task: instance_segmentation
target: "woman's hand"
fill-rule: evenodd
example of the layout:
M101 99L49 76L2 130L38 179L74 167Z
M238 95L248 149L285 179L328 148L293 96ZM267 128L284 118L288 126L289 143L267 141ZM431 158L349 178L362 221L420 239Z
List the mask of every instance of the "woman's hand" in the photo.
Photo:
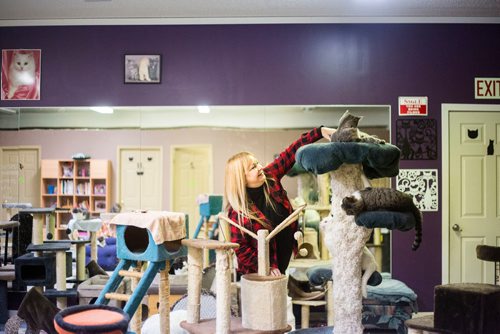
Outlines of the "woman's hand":
M330 141L331 135L337 131L335 128L321 127L321 132L323 137L329 141Z
M277 268L270 268L270 276L281 276L281 273L279 269Z

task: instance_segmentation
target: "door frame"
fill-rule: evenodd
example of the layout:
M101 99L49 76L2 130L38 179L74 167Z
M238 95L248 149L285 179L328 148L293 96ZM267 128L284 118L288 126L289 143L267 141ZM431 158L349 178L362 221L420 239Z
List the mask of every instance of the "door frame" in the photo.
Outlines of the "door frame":
M492 112L500 110L500 104L441 104L441 132L442 154L442 163L441 180L442 184L441 201L442 238L442 284L448 284L450 280L450 272L449 268L450 258L450 236L449 231L450 227L449 216L449 199L450 201L449 186L450 182L449 175L449 154L450 150L449 135L449 115L453 112L476 112L474 111Z
M121 202L121 180L122 176L121 163L120 155L123 150L137 150L141 151L145 149L158 150L160 153L160 183L163 188L163 158L164 160L163 153L163 146L128 146L117 146L117 154L116 158L117 166L116 176L117 174L116 187L117 192L116 195L116 202L119 203ZM163 191L159 192L161 207L163 207Z
M174 171L175 149L181 148L202 149L208 153L209 170L208 187L211 194L213 191L213 185L214 181L213 172L213 148L211 144L187 144L185 145L171 145L170 148L170 167L169 165L170 171L170 187L169 198L170 196L169 204L170 210L173 210L174 198L174 181L175 174L174 176Z

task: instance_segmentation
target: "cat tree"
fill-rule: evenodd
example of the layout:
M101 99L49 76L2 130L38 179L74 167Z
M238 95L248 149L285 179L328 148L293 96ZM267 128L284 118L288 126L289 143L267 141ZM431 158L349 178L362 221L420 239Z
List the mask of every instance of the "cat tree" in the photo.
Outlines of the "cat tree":
M334 315L335 333L343 333L356 334L363 333L362 316L361 263L363 249L373 229L355 225L354 216L347 216L341 208L342 199L369 184L366 178L388 177L397 175L400 153L398 148L389 144L384 144L341 142L312 144L300 148L297 153L297 161L307 170L317 174L330 173L332 194L330 216L322 222L321 227L323 231L324 241L332 255L333 303L335 311Z

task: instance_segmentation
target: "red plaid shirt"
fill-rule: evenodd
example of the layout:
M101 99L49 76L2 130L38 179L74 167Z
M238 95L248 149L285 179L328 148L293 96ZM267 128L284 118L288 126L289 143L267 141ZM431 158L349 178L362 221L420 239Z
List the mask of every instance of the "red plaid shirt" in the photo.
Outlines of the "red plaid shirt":
M300 147L317 141L322 138L321 127L312 130L308 133L302 134L300 138L294 142L286 149L272 162L263 169L266 176L275 180L269 183L270 187L270 195L276 203L281 203L291 214L293 211L292 206L280 181L283 176L291 169L295 162L295 156L296 152ZM231 225L231 242L237 243L241 246L236 249L236 253L238 261L238 271L242 274L255 273L258 271L257 240L246 234L242 234L240 230ZM277 249L275 238L270 240L269 250L270 252L270 264L271 268L278 268ZM266 227L256 221L246 218L242 218L242 226L257 234L257 231ZM254 203L249 209L257 214L257 216L271 226L271 223L257 207ZM229 207L227 214L232 221L238 223L238 212ZM295 234L298 228L298 223L294 222L290 226ZM294 244L294 254L298 250L296 241Z

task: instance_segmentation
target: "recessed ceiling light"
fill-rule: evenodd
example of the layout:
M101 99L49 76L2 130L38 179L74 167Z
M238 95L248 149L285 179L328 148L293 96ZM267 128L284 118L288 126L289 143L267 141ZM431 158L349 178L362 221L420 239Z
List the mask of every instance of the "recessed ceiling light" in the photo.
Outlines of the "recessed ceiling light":
M91 107L90 109L96 112L106 114L112 114L114 112L112 107Z

